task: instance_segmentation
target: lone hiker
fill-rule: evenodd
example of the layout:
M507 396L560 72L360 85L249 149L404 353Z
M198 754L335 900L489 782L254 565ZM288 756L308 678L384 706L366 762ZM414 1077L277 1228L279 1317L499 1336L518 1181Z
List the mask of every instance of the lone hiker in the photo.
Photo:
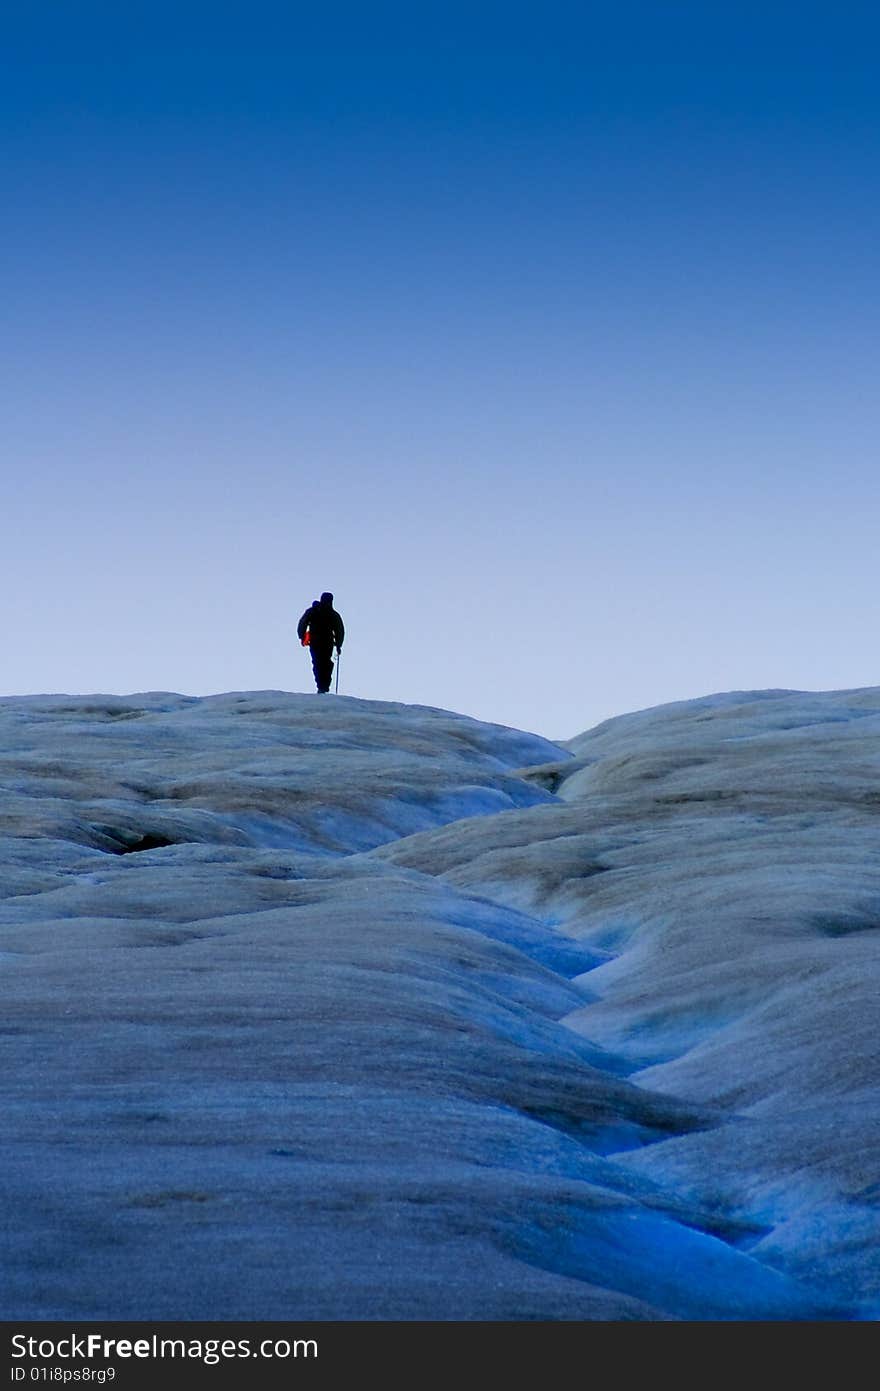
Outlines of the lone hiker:
M314 675L318 693L329 693L334 664L332 658L334 644L339 654L343 644L345 630L341 616L333 607L333 593L324 592L319 601L314 601L301 617L297 627L297 633L302 643L310 648Z

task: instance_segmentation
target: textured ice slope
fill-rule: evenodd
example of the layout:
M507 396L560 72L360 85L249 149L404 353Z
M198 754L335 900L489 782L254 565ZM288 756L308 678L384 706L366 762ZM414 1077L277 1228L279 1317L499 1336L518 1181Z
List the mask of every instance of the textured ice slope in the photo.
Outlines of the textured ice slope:
M870 1312L874 1275L871 1037L867 1025L872 979L869 738L877 696L743 698L744 707L707 702L613 722L564 750L538 738L435 710L269 692L198 699L167 695L0 700L0 969L3 981L2 1316L9 1318L803 1318ZM829 737L848 746L828 763ZM779 767L761 791L768 755ZM837 1028L837 1053L819 1034Z
M877 999L880 979L880 690L812 694L785 692L734 693L668 706L613 720L570 742L573 759L533 773L536 783L556 791L557 804L413 838L390 850L386 857L553 922L608 960L579 981L591 997L566 1018L577 1032L627 1059L639 1087L722 1108L723 1123L619 1157L622 1168L671 1187L680 1197L760 1226L764 1234L748 1246L753 1257L874 1312L880 1303L880 1054Z

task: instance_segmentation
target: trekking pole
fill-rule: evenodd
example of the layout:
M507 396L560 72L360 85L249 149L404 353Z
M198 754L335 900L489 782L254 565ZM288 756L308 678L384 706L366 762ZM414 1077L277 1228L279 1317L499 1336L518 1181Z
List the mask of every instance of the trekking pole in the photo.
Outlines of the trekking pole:
M339 684L339 671L341 660L341 649L337 648L336 678L335 679L335 693L338 694Z

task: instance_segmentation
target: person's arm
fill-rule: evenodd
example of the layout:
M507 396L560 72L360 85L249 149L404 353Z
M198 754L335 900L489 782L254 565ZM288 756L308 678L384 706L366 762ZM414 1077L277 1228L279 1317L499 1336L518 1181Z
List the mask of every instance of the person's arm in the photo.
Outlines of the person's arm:
M334 611L334 636L337 650L341 650L343 643L345 632L343 621L340 615Z
M308 626L311 615L311 606L304 613L300 619L297 628L297 635L301 642L304 637Z

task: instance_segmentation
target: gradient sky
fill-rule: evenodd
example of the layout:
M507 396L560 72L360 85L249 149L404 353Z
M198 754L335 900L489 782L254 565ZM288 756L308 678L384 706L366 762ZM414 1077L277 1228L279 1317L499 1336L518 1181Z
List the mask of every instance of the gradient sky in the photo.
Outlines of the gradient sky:
M314 688L295 622L312 597L331 588L349 629L340 689L351 695L437 705L562 738L622 711L732 688L861 686L880 682L876 653L880 110L874 6L728 3L326 5L8 0L2 7L2 432L4 467L2 594L6 693Z

